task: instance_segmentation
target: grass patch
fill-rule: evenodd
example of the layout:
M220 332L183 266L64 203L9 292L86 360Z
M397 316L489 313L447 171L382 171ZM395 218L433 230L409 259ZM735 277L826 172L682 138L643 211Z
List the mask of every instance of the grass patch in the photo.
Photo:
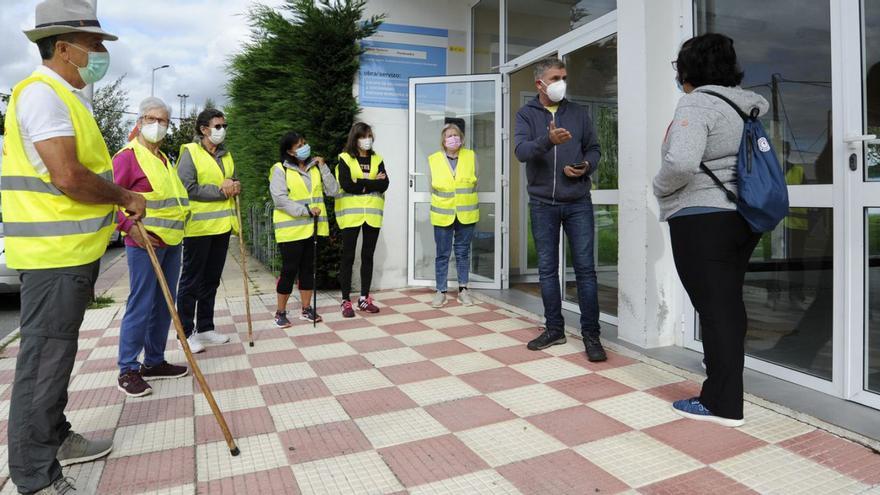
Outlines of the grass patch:
M98 296L91 302L87 309L100 309L105 308L111 305L115 302L112 297L102 296Z

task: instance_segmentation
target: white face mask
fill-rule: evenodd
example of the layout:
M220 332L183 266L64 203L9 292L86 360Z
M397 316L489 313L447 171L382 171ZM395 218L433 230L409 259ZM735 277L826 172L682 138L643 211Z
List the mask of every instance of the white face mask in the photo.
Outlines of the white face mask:
M218 145L224 142L226 135L226 129L224 128L219 129L212 128L211 133L209 139L213 144Z
M548 98L554 102L559 102L565 97L567 86L566 82L564 80L560 80L548 85L542 81L541 82L545 86Z
M367 151L371 150L373 142L373 138L361 138L359 139L358 140L358 144L359 148L365 151Z
M166 136L168 128L167 126L160 125L158 121L153 123L145 125L140 129L140 133L149 143L158 143Z

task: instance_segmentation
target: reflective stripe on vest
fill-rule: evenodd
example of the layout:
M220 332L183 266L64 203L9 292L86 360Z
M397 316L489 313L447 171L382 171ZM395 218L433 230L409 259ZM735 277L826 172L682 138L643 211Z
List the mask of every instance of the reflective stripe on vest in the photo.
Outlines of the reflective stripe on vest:
M381 228L384 214L384 194L374 192L365 194L345 194L335 199L335 215L339 229L359 227L365 223L375 228ZM337 182L339 178L339 167L347 166L353 182L364 179L364 173L357 159L346 153L339 154L340 163L337 167L336 174ZM379 166L382 162L382 157L374 152L371 156L369 179L375 180L378 175Z
M236 234L239 228L236 215L234 198L205 202L190 198L190 209L192 213L192 219L186 225L185 237L193 237L222 234L231 231ZM222 169L215 158L198 142L182 145L180 153L188 151L196 168L198 185L212 185L220 187L224 180L234 178L234 162L231 154L227 152L221 159ZM207 215L214 212L217 215Z
M85 204L70 198L52 184L49 172L39 173L27 156L17 118L17 104L23 89L34 83L43 83L51 88L68 110L74 131L77 160L90 171L112 181L112 162L100 130L91 113L73 93L58 81L49 76L36 72L15 86L7 108L2 171L2 209L4 218L6 262L10 268L25 270L60 268L89 264L100 258L104 253L113 230L115 206L107 204Z
M272 174L276 168L280 167L285 174L288 191L288 196L291 200L308 208L319 208L320 212L318 219L318 236L329 236L329 226L326 209L323 198L323 186L319 166L312 166L308 172L310 174L312 190L308 190L304 181L298 171L288 169L280 163L276 163L270 170L270 182ZM273 220L276 242L289 242L311 238L314 233L314 218L310 216L295 217L280 209L276 208L273 212Z
M430 218L432 225L444 227L453 224L456 219L463 224L472 224L479 221L479 207L477 189L476 166L475 155L473 151L468 149L460 149L458 157L458 162L454 174L444 151L440 151L433 154L428 158L431 177L431 189L432 193Z
M119 151L131 150L134 154L138 164L148 180L152 191L141 193L146 201L147 210L143 222L148 231L157 236L168 246L175 246L181 243L184 236L186 221L189 215L189 204L186 191L179 177L176 169L165 154L159 151L164 162L144 146L135 138Z

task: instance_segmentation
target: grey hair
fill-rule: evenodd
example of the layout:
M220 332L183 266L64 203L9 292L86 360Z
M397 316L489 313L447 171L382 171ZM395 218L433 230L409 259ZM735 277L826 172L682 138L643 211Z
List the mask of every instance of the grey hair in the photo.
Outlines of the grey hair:
M139 105L138 119L144 117L146 113L151 110L158 109L166 111L170 119L172 111L169 105L159 98L152 96L150 96L141 101Z
M553 68L558 69L566 69L565 63L561 60L552 56L547 58L543 59L536 63L534 71L535 81L540 80L543 76L546 71Z
M452 130L456 131L461 138L464 139L464 133L459 126L454 123L448 123L443 126L440 133L441 141L441 148L445 149L445 141L444 137L447 130Z

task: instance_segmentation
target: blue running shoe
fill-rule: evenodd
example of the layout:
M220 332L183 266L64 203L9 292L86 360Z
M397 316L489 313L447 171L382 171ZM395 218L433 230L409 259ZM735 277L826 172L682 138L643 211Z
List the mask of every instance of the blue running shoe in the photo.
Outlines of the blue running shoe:
M729 427L738 427L745 424L744 419L733 419L720 417L715 415L701 403L697 396L692 398L675 401L672 405L673 410L680 415L687 418L700 421L706 421Z

